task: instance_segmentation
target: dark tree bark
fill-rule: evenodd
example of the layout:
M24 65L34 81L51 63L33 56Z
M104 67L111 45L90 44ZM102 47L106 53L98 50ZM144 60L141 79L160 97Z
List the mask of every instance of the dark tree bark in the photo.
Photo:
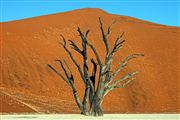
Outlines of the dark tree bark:
M91 30L87 30L84 34L78 26L78 32L82 42L82 50L72 41L74 40L69 40L71 47L82 56L83 60L83 66L80 66L75 59L70 51L66 46L66 40L62 34L61 36L63 40L63 43L60 43L63 47L66 52L69 56L79 72L82 80L83 80L84 84L85 87L83 100L79 100L78 92L75 85L75 82L72 71L70 67L66 62L65 60L56 60L60 65L64 72L65 76L65 77L52 66L49 63L48 65L56 74L60 76L60 78L66 82L71 89L72 89L75 101L79 109L81 114L85 115L96 116L103 116L103 112L102 107L103 98L112 90L116 88L122 88L129 84L129 83L135 79L134 76L139 72L137 71L133 72L126 75L119 79L115 80L114 79L117 74L125 67L127 66L128 61L134 58L136 58L140 56L145 56L142 54L134 54L130 55L123 60L119 67L115 70L111 70L111 65L113 58L114 54L120 49L125 41L123 38L124 33L118 36L116 40L112 49L112 51L110 48L108 42L108 37L110 36L111 30L111 26L116 22L114 22L108 27L107 32L105 32L102 20L99 17L100 27L100 28L102 35L103 42L105 46L106 50L105 60L104 64L103 64L95 47L89 42L87 38L90 31ZM89 60L88 55L88 48L93 51L94 54L97 62L97 64L93 58L91 58L91 62L93 66L93 69L91 74L90 75L88 60ZM96 77L97 73L97 67L99 67L99 72L98 77ZM96 85L95 86L96 81L96 79L98 84Z

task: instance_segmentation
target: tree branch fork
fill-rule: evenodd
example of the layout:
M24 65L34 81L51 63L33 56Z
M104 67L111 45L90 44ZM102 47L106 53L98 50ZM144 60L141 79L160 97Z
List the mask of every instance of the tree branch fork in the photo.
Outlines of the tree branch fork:
M54 71L62 80L66 82L68 86L72 89L75 101L81 113L85 115L99 116L103 115L102 109L101 106L103 99L109 91L113 90L116 88L123 88L126 86L135 79L135 75L138 74L138 71L133 72L126 75L119 79L115 80L114 79L117 74L125 67L126 67L128 62L132 59L145 55L141 54L133 54L126 57L117 68L112 73L111 69L111 65L113 58L114 54L122 48L122 46L125 41L123 38L124 32L116 38L112 51L110 48L108 43L108 39L110 35L112 25L116 22L114 21L108 28L106 33L103 25L103 21L99 17L100 28L104 45L105 45L106 51L105 61L104 64L103 64L101 59L95 47L89 42L88 37L90 30L87 30L84 34L78 26L77 32L78 32L81 39L81 43L82 49L72 40L68 40L69 44L73 50L80 54L79 55L83 57L83 66L80 66L69 49L67 47L67 41L63 35L60 35L61 39L62 37L63 42L59 42L59 43L64 49L71 59L73 63L76 67L80 75L85 87L83 100L81 101L79 97L75 83L74 77L71 68L65 60L56 60L54 61L58 62L61 67L63 71L65 76L48 63L48 67ZM91 59L92 73L90 73L89 68L89 66L88 49L92 50L95 56L95 61L92 57ZM99 66L99 73L97 77L97 71ZM96 81L96 79L98 84L96 85L95 86Z

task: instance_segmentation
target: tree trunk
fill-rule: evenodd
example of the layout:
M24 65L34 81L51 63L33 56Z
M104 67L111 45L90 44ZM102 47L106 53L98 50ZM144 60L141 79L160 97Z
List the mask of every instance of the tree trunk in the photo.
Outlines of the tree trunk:
M103 116L103 112L102 109L101 104L96 104L93 108L91 112L90 111L90 116Z
M94 97L93 101L92 102L89 114L91 116L103 116L102 106L103 98L102 99L101 95L97 95L97 93Z

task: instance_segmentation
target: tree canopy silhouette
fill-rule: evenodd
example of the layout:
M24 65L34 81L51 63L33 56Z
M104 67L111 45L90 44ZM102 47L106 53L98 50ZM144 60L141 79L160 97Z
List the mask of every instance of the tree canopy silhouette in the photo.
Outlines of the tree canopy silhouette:
M108 42L108 37L110 36L111 32L111 27L115 22L112 23L105 32L103 23L101 19L102 18L99 18L100 28L103 40L102 42L104 43L106 50L105 60L103 63L96 49L90 42L88 39L88 35L90 31L91 30L87 30L84 34L78 26L77 30L82 41L82 50L74 41L70 40L69 41L70 45L75 51L79 53L79 55L83 57L83 66L80 66L69 49L67 47L67 42L63 35L61 35L63 42L59 44L62 46L69 56L79 72L82 80L83 80L85 88L83 100L81 101L78 95L77 90L74 79L75 79L72 72L71 68L65 60L55 60L60 63L60 65L63 70L65 76L64 76L52 66L49 63L48 65L55 73L61 77L61 79L65 81L72 89L75 101L81 113L81 114L85 115L96 116L101 116L103 115L102 106L103 99L110 91L115 89L116 88L123 88L136 78L134 77L138 72L139 71L135 71L131 73L126 74L126 75L119 79L115 79L115 76L126 66L129 61L130 60L136 58L140 56L145 56L142 54L134 54L127 56L115 70L111 70L111 68L113 57L117 51L119 51L125 41L123 38L124 33L123 33L117 37L113 46L112 51L110 48ZM88 49L91 49L94 54L95 58L91 58L92 67L93 67L92 73L89 72L89 66ZM97 75L97 69L99 73ZM97 85L94 84L97 83ZM98 82L95 81L97 80Z

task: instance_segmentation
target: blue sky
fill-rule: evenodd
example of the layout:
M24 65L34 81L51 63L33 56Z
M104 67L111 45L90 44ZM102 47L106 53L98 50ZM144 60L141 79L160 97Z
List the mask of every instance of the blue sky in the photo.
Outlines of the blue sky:
M31 17L44 15L62 12L81 8L99 8L104 10L110 13L129 16L149 21L161 24L173 26L180 26L180 0L1 0L1 12L0 21L3 22L22 19Z

